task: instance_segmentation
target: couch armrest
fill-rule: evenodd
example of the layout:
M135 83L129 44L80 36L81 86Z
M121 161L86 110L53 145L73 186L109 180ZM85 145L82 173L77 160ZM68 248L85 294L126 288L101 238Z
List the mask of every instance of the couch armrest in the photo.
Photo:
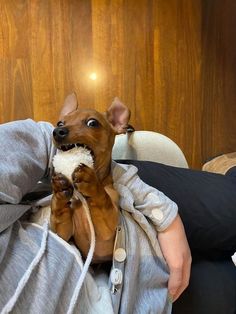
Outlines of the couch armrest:
M152 161L183 168L188 168L188 164L185 157L183 153L176 143L166 136L162 135L162 134L150 131L136 131L134 132L125 134L117 135L115 139L115 143L113 148L112 157L114 159L128 159L141 160Z

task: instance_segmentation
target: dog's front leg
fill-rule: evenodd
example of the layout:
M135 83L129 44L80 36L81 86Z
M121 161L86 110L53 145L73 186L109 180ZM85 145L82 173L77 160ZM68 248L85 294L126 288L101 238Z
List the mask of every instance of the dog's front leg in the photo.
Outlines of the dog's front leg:
M113 248L117 225L119 212L118 209L112 201L101 182L99 180L94 170L84 165L80 165L74 172L72 176L74 187L86 198L89 208L96 235L96 245L94 255L94 260L106 260L111 258L113 253ZM74 237L77 245L81 248L85 241L82 242L83 237L89 239L90 237L90 232L85 221L84 222L83 216L80 211L74 211L74 220L77 220L76 225L81 226L75 232ZM89 244L86 249L82 249L85 256L89 248Z
M53 194L51 206L51 229L67 242L70 239L73 233L72 214L72 210L70 206L70 200L72 196L73 192L73 187L69 181L64 175L60 174L55 174L52 178L52 182Z

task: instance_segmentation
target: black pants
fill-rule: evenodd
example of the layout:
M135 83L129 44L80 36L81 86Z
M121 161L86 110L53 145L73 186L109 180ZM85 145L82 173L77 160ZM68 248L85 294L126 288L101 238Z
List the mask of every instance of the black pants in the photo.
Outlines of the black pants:
M236 314L236 268L230 260L220 260L214 261L201 257L197 259L193 257L193 261L189 286L176 302L173 305L173 314Z

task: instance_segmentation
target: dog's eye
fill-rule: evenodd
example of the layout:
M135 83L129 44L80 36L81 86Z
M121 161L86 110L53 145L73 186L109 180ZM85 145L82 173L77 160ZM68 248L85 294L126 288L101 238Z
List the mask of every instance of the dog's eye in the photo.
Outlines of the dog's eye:
M57 124L57 127L61 127L64 126L64 122L63 121L59 121Z
M95 119L89 119L86 123L87 126L92 128L96 128L99 127L99 122Z

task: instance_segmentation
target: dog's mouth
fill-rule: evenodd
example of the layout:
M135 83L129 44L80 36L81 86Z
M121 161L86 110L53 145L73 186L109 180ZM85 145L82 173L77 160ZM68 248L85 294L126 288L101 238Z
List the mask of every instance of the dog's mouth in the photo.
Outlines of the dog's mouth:
M92 156L93 157L94 157L94 153L91 148L86 145L87 144L76 143L74 144L72 143L68 144L64 144L60 146L57 146L58 149L64 152L68 151L76 147L78 147L76 148L82 147L89 151Z

